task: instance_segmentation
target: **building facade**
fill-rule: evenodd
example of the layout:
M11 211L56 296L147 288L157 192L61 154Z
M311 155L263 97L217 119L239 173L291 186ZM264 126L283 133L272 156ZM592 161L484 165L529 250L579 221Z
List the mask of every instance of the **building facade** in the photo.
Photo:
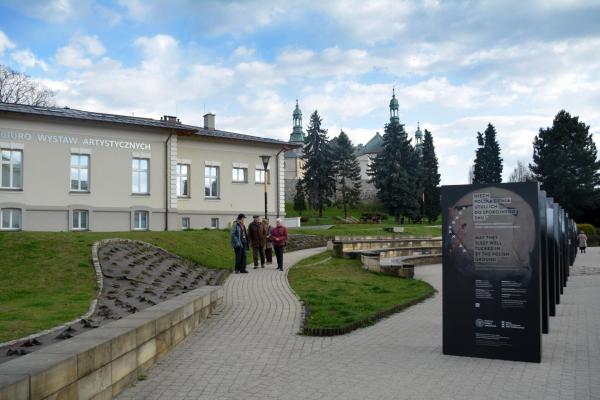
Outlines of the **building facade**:
M160 120L97 113L65 108L46 108L0 103L0 230L79 231L175 230L209 228L223 228L240 213L264 215L264 182L266 178L269 217L285 216L284 151L295 147L285 142L215 129L215 115L205 114L203 127L181 124L177 118L166 116ZM261 158L264 154L271 157L266 173Z

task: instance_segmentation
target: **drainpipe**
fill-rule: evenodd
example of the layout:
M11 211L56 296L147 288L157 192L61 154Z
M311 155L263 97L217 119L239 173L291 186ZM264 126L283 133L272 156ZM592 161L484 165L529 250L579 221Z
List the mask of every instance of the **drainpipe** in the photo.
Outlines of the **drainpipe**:
M276 164L276 189L277 187L276 194L276 210L277 208L276 218L280 218L280 184L279 173L280 175L279 168L279 162L278 158L279 154L287 149L288 148L284 147L276 154L275 158Z
M169 144L173 135L174 131L172 128L171 131L165 143L165 226L164 230L168 232L168 216L169 208L170 186L169 176L170 166L170 159Z

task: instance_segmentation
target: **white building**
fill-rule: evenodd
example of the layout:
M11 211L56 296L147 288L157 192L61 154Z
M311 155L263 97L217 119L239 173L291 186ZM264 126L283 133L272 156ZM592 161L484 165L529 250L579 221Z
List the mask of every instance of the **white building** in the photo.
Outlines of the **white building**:
M285 216L284 192L284 152L299 146L276 140L215 129L215 114L205 114L203 128L181 124L177 118L165 116L161 120L90 112L66 108L38 107L0 103L0 230L56 231L79 230L110 231L139 230L176 230L189 228L224 227L239 213L264 215L264 181L266 177L268 212L270 217ZM271 156L266 174L260 157Z

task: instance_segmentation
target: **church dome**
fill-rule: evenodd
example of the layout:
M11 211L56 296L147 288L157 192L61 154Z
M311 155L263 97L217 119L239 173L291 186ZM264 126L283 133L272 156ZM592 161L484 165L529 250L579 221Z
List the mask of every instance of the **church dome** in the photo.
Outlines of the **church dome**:
M293 117L302 117L302 113L300 109L297 100L296 105L296 106L293 112Z

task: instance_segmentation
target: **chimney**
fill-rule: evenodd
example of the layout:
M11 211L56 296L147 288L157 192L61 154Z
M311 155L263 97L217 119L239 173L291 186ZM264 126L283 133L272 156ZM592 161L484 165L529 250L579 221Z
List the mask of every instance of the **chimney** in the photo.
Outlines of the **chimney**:
M161 121L170 123L179 124L181 123L179 119L175 116L164 115L161 119Z
M215 130L215 114L211 113L208 113L204 115L204 129L213 130Z

